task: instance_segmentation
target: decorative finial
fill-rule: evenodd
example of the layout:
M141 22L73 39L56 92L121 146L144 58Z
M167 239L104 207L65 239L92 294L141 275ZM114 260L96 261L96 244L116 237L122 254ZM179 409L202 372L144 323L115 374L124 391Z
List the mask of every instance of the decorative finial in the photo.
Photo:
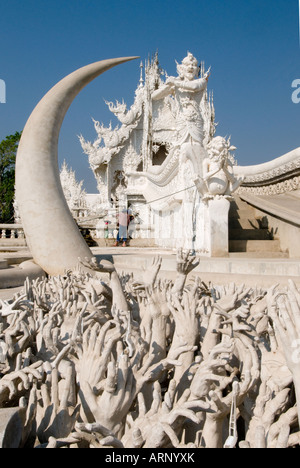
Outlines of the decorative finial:
M140 77L139 84L140 82L140 87L142 87L144 82L143 77L143 71L144 65L143 67L143 63L141 60L140 65Z

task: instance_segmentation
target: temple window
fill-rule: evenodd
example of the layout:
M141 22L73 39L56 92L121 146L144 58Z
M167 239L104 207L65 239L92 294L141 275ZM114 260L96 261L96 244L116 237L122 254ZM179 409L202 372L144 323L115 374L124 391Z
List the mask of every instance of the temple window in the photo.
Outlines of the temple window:
M162 165L167 157L167 153L168 154L166 146L164 144L154 143L153 142L152 151L152 165Z

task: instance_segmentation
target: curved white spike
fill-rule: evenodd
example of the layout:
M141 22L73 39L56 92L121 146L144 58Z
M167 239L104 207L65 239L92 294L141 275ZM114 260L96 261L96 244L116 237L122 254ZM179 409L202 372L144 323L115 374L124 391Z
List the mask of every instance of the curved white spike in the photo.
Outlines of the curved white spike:
M88 65L77 70L64 78L51 89L36 106L28 120L23 131L16 158L16 197L28 246L33 256L35 263L39 265L50 275L62 274L65 270L74 268L78 261L78 257L90 259L93 255L83 238L73 219L64 196L60 181L57 154L58 140L61 126L67 110L78 93L90 82L102 73L116 65L139 57L128 57L105 60Z

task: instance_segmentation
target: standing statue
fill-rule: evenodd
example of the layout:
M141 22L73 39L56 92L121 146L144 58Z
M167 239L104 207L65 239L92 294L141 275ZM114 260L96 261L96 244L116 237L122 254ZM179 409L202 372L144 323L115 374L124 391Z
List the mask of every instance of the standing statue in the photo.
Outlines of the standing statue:
M180 186L184 191L182 195L183 208L182 209L182 218L183 234L179 244L184 248L189 249L193 249L195 234L194 211L196 192L194 188L190 188L195 175L202 177L202 168L203 160L207 158L207 153L203 145L204 137L204 122L200 107L201 101L206 90L209 74L209 70L202 78L198 78L200 70L197 59L188 51L188 55L183 59L181 64L177 64L178 77L171 76L167 78L165 84L160 87L151 94L154 101L165 98L170 95L174 95L174 104L172 107L176 130L175 139L172 143L173 151L179 153L179 181Z
M193 167L197 174L201 174L201 161L205 152L203 145L204 135L204 122L201 114L200 103L206 89L209 76L209 71L205 74L203 78L198 78L199 68L197 59L189 52L187 56L183 59L181 64L177 64L178 77L169 76L164 85L152 93L152 100L158 100L164 98L171 94L175 99L175 114L177 138L173 146L180 146L181 162L184 163L188 160L192 161Z

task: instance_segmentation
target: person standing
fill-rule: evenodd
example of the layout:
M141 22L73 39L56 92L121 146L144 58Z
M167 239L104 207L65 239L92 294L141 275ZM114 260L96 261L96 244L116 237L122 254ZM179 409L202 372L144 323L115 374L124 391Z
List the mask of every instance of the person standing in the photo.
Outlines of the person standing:
M121 241L123 241L122 246L125 247L127 242L128 234L128 226L130 222L132 214L132 210L129 208L124 208L119 212L118 219L118 232L116 241L114 245L114 246L118 246Z

